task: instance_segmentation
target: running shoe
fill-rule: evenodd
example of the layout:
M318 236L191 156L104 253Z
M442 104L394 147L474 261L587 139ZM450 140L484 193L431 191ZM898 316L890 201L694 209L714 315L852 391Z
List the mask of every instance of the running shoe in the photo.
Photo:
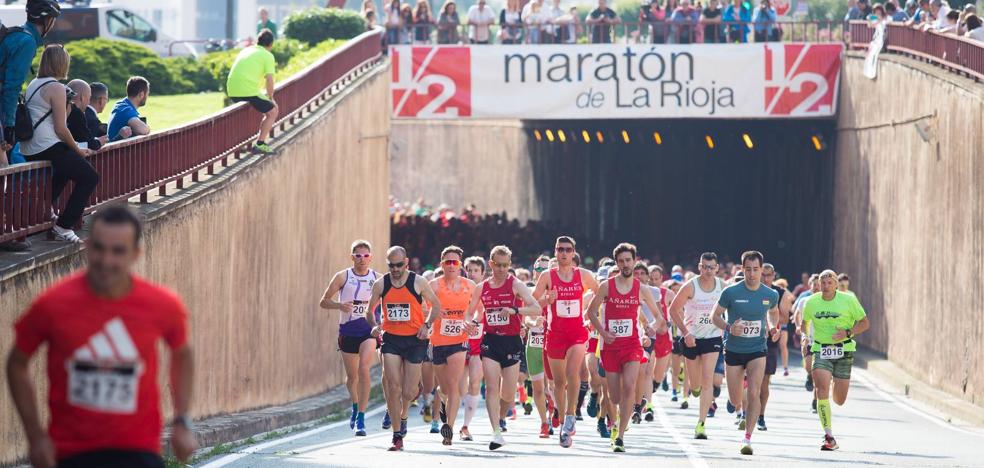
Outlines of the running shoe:
M661 385L661 387L663 391L668 391L669 387L668 381L664 375Z
M528 401L523 405L524 409L524 415L531 415L531 414L533 410L533 405Z
M514 409L511 405L511 407L507 409L506 417L513 417L515 413L514 410Z
M432 419L432 416L431 405L427 404L424 404L421 411L422 411L422 416L424 424L425 423L431 423Z
M812 412L812 413L816 414L817 412L817 400L815 399L813 399L811 404Z
M620 438L619 430L618 427L613 427L611 430L609 438L610 438L610 445L614 447L615 443L616 440Z
M356 420L356 436L366 436L366 432L364 419L364 415L360 414Z
M713 391L712 393L714 398L720 397L721 391L721 386L713 386Z
M444 401L442 401L439 413L439 417L441 421L441 423L447 423L447 419L446 406Z
M833 436L825 435L824 439L824 443L821 445L820 450L823 451L833 451L838 449L839 447Z
M726 408L728 413L731 414L735 412L736 410L736 408L729 399L727 402Z
M695 439L703 440L707 439L704 422L699 421L695 429Z
M391 417L390 419L390 414L386 410L382 423L382 429L385 430L390 429L392 424Z
M558 428L560 425L560 420L559 413L556 407L555 409L554 407L553 412L551 419L551 424L553 428Z
M575 420L578 421L582 421L583 419L580 406L576 410L575 416Z
M438 421L434 420L431 421L430 432L431 434L435 434L440 433L439 425Z
M387 451L403 451L403 437L397 433L394 433L392 437L392 446Z
M548 438L551 434L551 430L548 423L542 423L541 426L539 436L541 438Z
M650 422L654 421L654 411L652 408L648 408L646 412L645 417L644 416L645 421Z
M642 419L641 412L637 411L634 411L631 417L631 422L634 424L638 424L640 423Z
M467 426L463 426L460 430L459 433L459 439L463 441L471 441L474 439L473 438L470 433Z
M689 403L687 400L683 400L681 404L680 405L680 409L688 409L689 407Z
M504 446L505 442L503 437L501 433L497 433L493 435L493 440L490 442L489 447L490 450L495 450Z
M701 391L700 387L696 389L692 389L690 393L695 397L700 397Z
M677 402L678 400L678 394L676 389L673 389L672 394L671 401L673 402Z
M753 455L753 451L751 445L749 441L744 441L740 450L741 455Z
M713 418L715 415L718 407L715 401L711 403L713 404L709 407L708 411L707 416Z
M764 417L764 415L760 415L757 421L757 429L761 431L768 431Z
M399 432L403 438L407 433L408 424L408 420L406 419L401 419L401 428Z
M568 428L567 432L572 436L576 435L576 418L572 416L565 416L564 426Z
M805 383L805 387L806 391L812 392L814 389L814 384L812 378L808 376Z
M566 448L570 448L572 445L572 439L570 435L563 430L559 438L559 443L561 447Z
M353 409L352 412L350 419L350 429L355 429L358 412L356 409Z
M789 376L789 372L788 368L784 368L784 377L788 377Z
M738 427L737 425L738 430L745 430L746 428L746 420L743 416L743 418L739 420Z
M264 143L256 143L253 147L254 152L258 153L267 154L273 153L274 151L267 143L263 142Z
M453 431L451 427L445 422L440 429L440 433L443 438L442 444L446 446L452 445Z
M611 432L608 427L604 420L600 419L598 421L597 430L600 436L607 439L611 437Z
M586 409L589 417L596 418L600 409L599 405L597 393L591 393L589 396L589 400Z
M504 419L500 419L499 422L499 426L501 431L503 432L507 432L506 422Z
M622 439L623 438L616 438L613 444L613 452L618 453L623 453L625 452L624 443Z

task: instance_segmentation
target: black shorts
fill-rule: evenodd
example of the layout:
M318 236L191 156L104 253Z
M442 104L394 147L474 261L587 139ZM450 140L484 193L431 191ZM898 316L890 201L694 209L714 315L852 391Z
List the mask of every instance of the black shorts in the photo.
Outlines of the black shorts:
M718 353L722 350L723 342L721 337L708 338L702 339L695 339L695 347L687 347L682 337L679 338L682 354L687 359L692 360L697 359L698 356L711 353Z
M432 361L434 365L446 365L449 357L460 352L466 352L470 349L466 341L465 343L459 344L437 346L433 346L432 351Z
M257 96L250 96L248 97L229 97L234 102L247 102L255 109L261 113L265 114L274 108L274 103L270 100Z
M524 343L524 346L520 348L520 361L519 359L520 368L519 370L521 374L528 374L528 367L526 357L526 347Z
M655 347L655 342L656 341L651 338L650 339L650 345L647 347L643 347L644 353L647 356L652 353Z
M110 468L165 468L162 457L154 453L123 450L100 450L80 454L61 459L57 463L58 468L87 468L91 467Z
M679 338L674 339L672 343L672 354L675 355L681 356L684 354L682 349L684 345L681 338L677 337Z
M751 353L739 353L731 351L725 351L725 361L728 366L737 366L746 367L748 363L755 359L762 358L767 356L767 352L765 350Z
M385 333L383 344L381 350L382 354L391 354L399 356L406 361L413 364L419 364L423 362L427 356L429 340L419 340L416 335L405 336L401 335L396 335L389 333Z
M775 375L777 371L778 358L779 354L779 346L768 346L767 349L766 360L766 364L765 375ZM769 341L771 344L771 337Z
M360 352L360 348L363 341L370 340L374 341L377 339L369 335L358 337L340 335L338 338L338 349L344 353L357 354ZM376 349L375 345L372 349Z
M488 358L499 363L502 368L507 368L520 362L524 349L524 345L520 336L503 336L491 334L486 334L483 339L481 346L481 357Z

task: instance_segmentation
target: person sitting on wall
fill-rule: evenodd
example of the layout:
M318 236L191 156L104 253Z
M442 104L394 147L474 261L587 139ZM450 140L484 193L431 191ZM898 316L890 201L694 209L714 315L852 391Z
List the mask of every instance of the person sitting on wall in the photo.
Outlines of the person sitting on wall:
M278 115L279 109L274 99L274 74L276 65L274 57L271 52L274 39L273 33L269 30L262 30L258 36L257 45L244 48L237 56L231 68L227 79L226 90L231 100L235 102L247 102L264 116L260 124L260 133L254 147L255 151L262 153L269 153L273 152L266 142ZM265 86L266 96L260 93L261 86Z

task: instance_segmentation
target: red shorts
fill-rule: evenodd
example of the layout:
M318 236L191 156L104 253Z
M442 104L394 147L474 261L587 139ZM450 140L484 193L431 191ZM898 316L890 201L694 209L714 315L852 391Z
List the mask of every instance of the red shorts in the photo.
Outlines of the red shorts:
M548 332L548 337L545 344L545 353L548 359L553 359L557 360L566 358L567 352L571 347L580 345L583 346L588 339L588 334L586 329L580 328L580 331L564 332Z
M631 362L641 362L643 358L643 350L641 346L632 346L634 347L614 348L602 348L600 355L602 367L606 372L620 373L624 364Z
M481 347L482 339L469 339L469 345L468 356L477 356L481 354Z
M592 355L596 353L597 351L598 344L599 340L598 338L590 338L587 342L587 353Z
M654 343L654 354L656 359L664 357L668 355L672 352L672 341L668 333L656 336Z

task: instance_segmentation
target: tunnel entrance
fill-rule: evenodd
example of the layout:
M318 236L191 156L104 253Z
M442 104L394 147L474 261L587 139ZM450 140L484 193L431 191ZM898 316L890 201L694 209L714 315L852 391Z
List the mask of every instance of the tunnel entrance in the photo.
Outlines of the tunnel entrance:
M794 271L814 271L828 262L831 243L832 189L836 129L834 120L769 120L712 121L683 119L643 121L638 120L572 121L526 121L528 155L533 171L534 191L543 221L587 240L593 252L608 252L619 240L636 243L645 257L669 263L692 263L700 252L710 249L727 258L736 259L744 249L761 249L767 260L791 277Z

